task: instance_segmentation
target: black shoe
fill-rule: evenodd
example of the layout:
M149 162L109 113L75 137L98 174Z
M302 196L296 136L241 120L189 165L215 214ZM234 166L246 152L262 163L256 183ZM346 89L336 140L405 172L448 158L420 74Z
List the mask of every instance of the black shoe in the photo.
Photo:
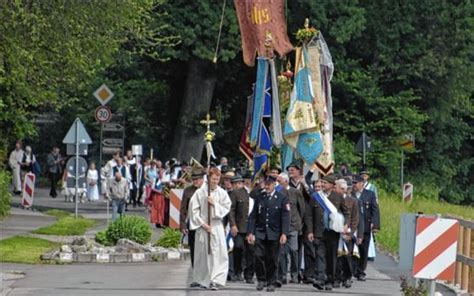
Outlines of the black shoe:
M313 284L315 280L312 278L303 278L303 283L306 284Z
M259 291L263 290L263 289L265 286L265 282L258 282L256 289Z
M248 284L254 284L254 280L252 279L247 279L244 281Z
M350 280L345 280L343 284L345 288L351 288L352 284L352 281Z
M326 284L325 287L326 292L327 291L331 291L333 287L332 284Z
M275 286L278 288L281 288L282 286L282 281L278 280L275 282Z
M211 283L209 287L210 290L217 291L218 289L218 288L217 284L213 283Z
M236 281L244 281L243 277L241 276L243 275L237 275L233 277L233 280Z
M366 276L364 275L359 275L357 278L358 281L366 281Z
M313 283L313 287L317 288L319 290L323 290L324 288L324 283L322 281L316 280Z
M288 283L287 279L285 278L281 280L282 285L287 285Z
M341 286L340 282L339 281L336 281L335 283L334 281L333 288L340 288Z
M191 288L195 288L200 287L200 284L196 282L192 282L190 285Z
M268 284L267 291L268 292L275 292L275 286L270 284L269 286Z

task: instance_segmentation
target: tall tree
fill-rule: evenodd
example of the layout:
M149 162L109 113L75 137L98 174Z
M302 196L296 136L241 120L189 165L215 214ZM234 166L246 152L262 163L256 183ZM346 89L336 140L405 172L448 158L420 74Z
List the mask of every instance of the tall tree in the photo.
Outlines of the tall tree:
M203 147L202 130L198 123L209 111L217 79L217 69L221 63L226 62L235 57L240 49L240 45L237 22L234 9L230 1L212 0L194 1L178 0L170 2L162 7L168 12L167 21L171 24L169 28L170 34L180 36L182 43L169 53L175 59L186 61L186 64L181 71L186 71L186 78L182 83L184 91L174 95L172 99L180 102L179 114L174 132L173 146L175 150L172 155L184 160L190 159L191 155L200 159ZM223 3L227 4L225 10L218 54L217 63L213 63L214 56L221 20Z
M34 1L30 0L16 1L0 0L0 117L1 135L0 139L1 155L5 156L5 149L11 140L33 135L36 131L34 117L37 112L48 110L57 110L90 96L91 87L90 83L108 66L113 62L113 58L122 43L130 39L134 39L153 43L153 37L143 30L143 23L149 19L149 15L156 2L152 0L95 1L70 1L54 0Z

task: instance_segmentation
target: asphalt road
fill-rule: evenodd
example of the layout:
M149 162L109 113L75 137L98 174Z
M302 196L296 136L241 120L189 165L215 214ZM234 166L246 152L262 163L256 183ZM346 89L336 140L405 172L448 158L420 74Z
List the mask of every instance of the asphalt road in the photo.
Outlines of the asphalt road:
M187 288L190 278L190 264L186 261L166 261L157 263L135 264L109 264L103 265L99 264L81 265L26 265L6 264L2 265L2 271L15 271L26 274L21 278L3 282L10 285L4 296L57 296L96 295L113 296L132 295L136 296L161 295L206 295L210 294L229 295L264 295L268 292L260 292L255 289L255 285L240 283L230 283L224 288L217 292L207 290ZM287 285L276 291L275 295L375 295L400 295L398 283L387 276L379 272L369 265L368 272L368 280L364 282L355 282L353 288L349 289L342 288L329 292L319 292L310 285Z

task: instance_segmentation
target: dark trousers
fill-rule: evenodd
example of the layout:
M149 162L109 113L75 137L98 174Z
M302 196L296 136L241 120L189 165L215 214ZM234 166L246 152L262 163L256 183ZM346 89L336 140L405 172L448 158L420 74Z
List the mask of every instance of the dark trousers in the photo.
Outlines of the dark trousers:
M141 202L142 189L138 190L136 186L134 184L132 188L130 191L130 204L132 204L134 208L135 206L136 208L137 204L140 204ZM138 197L137 195L138 192Z
M240 276L243 271L245 279L252 279L254 275L255 271L255 253L254 246L249 244L246 239L246 233L238 233L236 237L233 238L234 242L233 256L234 262L234 271L235 275ZM243 267L245 262L245 268Z
M334 231L330 230L325 230L323 234L323 239L325 244L326 250L326 267L327 283L332 284L334 283L336 275L337 259L337 252L340 234Z
M355 276L366 276L365 271L367 266L368 256L368 252L370 241L370 233L364 233L363 243L359 246L360 258L358 261L357 267L355 271Z
M188 230L188 243L190 248L190 252L191 260L192 267L194 267L194 258L195 240L195 230Z
M299 251L298 262L301 262L303 257L304 259L304 266L303 275L304 279L314 279L314 273L316 265L316 261L315 252L314 246L312 242L308 240L306 236L300 236L299 238L299 242L298 247Z
M348 254L347 255L339 256L337 262L338 260L336 275L336 279L337 281L341 281L343 282L347 280L351 280L351 279L353 275L353 262L352 255L354 243L353 241L348 241L350 242L345 241L348 250Z
M274 241L257 239L255 243L255 263L257 279L260 282L267 282L268 285L275 285L276 279L279 254L280 245L279 241Z
M315 275L314 275L316 280L325 282L327 278L326 275L326 247L325 242L321 239L323 238L316 238L314 242L315 262Z
M52 197L56 197L57 195L56 188L59 178L60 173L51 173L50 171L49 175L50 181L50 196Z
M297 281L299 266L298 257L298 238L297 234L291 234L286 238L288 238L287 243L283 246L280 247L280 256L279 261L278 274L277 278L280 280L286 280L287 276L288 268L288 256L290 260L290 268L291 278L293 281Z
M228 253L228 280L231 281L233 280L235 276L234 263L234 255L233 251L229 252Z

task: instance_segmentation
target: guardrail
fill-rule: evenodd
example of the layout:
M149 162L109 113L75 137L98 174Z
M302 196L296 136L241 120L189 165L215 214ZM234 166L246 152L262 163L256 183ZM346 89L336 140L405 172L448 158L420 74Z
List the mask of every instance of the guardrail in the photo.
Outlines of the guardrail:
M454 285L459 286L461 290L466 291L472 295L474 295L474 222L453 216L447 216L447 218L455 219L459 221L460 228L458 238L457 250L456 267Z

